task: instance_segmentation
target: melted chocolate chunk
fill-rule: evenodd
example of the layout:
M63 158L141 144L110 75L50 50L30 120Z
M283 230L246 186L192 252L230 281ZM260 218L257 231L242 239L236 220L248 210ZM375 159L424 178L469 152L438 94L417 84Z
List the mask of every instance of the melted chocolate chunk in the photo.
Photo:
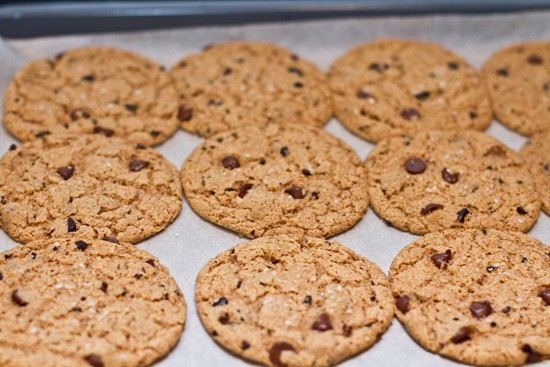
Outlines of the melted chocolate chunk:
M424 216L434 211L438 210L443 209L443 205L440 204L430 203L421 209L420 214Z
M411 174L419 174L424 172L426 168L426 164L422 159L418 158L412 158L405 161L404 166L407 172Z
M220 306L228 304L228 302L227 298L223 297L220 298L211 305L215 307Z
M106 136L106 137L110 137L114 135L114 130L98 126L95 126L93 132L95 134L100 134Z
M352 334L352 327L345 324L344 324L342 328L342 332L345 337L350 337Z
M522 206L518 206L516 209L517 213L521 215L526 215L527 213L527 212Z
M455 335L451 338L451 342L455 344L459 344L471 339L470 336L471 330L467 327L461 327Z
M438 253L434 254L431 256L431 260L437 268L446 268L452 258L452 253L450 249L449 249L444 252L446 253Z
M303 199L305 196L302 188L300 187L295 186L285 189L285 193L290 195L294 199Z
M284 157L286 157L288 155L289 151L288 147L284 146L280 149L280 154Z
M96 354L90 354L86 356L85 355L84 359L87 363L93 367L104 367L104 363L103 362L102 357Z
M150 165L150 162L141 160L134 160L130 162L129 167L130 171L134 172L138 172L142 170Z
M493 313L493 310L490 303L485 301L481 302L472 302L470 306L470 309L471 313L475 318L480 319L485 317Z
M542 357L541 353L536 352L538 351L533 350L531 346L527 344L523 344L521 348L522 352L526 353L527 357L525 363L534 363L539 362L542 358Z
M404 119L409 121L413 119L414 118L420 118L421 116L418 110L417 110L413 108L405 108L400 112L400 116Z
M542 298L542 300L547 304L545 305L550 306L550 288L546 288L538 292L538 296Z
M75 243L77 247L77 249L82 250L80 251L84 251L87 247L88 245L89 244L81 240L80 240Z
M218 319L219 322L224 325L229 324L231 321L228 313L224 312Z
M135 104L125 104L125 108L129 111L132 112L136 112L138 108L139 107Z
M14 303L19 306L22 307L24 307L28 305L28 302L22 299L18 292L18 290L17 289L12 292L11 298L13 302Z
M191 120L193 113L193 109L190 107L186 107L188 106L181 105L178 110L178 120L182 122L188 121Z
M68 230L68 232L73 232L77 231L77 228L76 223L73 219L69 217L67 220Z
M312 324L311 329L316 330L322 332L333 329L329 316L325 313L324 313L319 316L319 318Z
M238 195L240 198L244 198L252 187L253 187L253 184L249 183L246 183L241 186L239 190Z
M403 313L407 313L410 301L409 297L406 295L404 295L397 298L395 304L397 309Z
M102 239L102 240L110 242L115 244L119 244L119 241L115 238L117 237L108 236L104 236Z
M235 169L240 167L240 164L237 158L233 156L225 156L221 161L222 164L224 168L227 168L231 170Z
M72 164L70 164L67 166L61 167L56 170L56 171L64 180L68 180L69 179L73 176L75 168L76 167Z
M441 171L443 180L451 184L458 182L459 177L459 173L452 173L445 168L443 168L442 173Z
M466 215L470 213L470 212L467 208L463 208L457 212L457 221L461 223L463 223L465 220Z
M295 348L290 344L286 342L277 342L272 345L272 346L269 351L269 357L271 362L274 366L283 367L285 366L281 360L280 359L281 355L283 351L289 351L296 352Z
M105 293L107 293L108 285L108 283L104 281L102 281L100 288L101 291Z
M543 60L541 56L535 54L531 54L527 59L527 62L532 65L539 65L543 63Z
M310 171L307 169L302 169L301 171L304 176L310 176L312 175L311 171Z

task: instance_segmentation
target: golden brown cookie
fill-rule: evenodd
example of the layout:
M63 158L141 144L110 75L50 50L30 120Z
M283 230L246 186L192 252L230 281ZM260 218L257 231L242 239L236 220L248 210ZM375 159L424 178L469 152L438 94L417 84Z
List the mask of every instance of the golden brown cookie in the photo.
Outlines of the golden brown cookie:
M388 327L394 314L393 301L385 274L374 263L346 248L339 243L305 237L282 236L259 238L227 250L208 262L198 275L195 296L199 315L206 330L219 344L241 357L270 366L330 366L363 351L375 342Z
M265 128L250 125L246 128L223 132L206 139L185 161L181 170L182 185L189 204L203 218L251 238L277 234L307 234L313 236L326 237L345 231L361 219L368 207L367 187L365 170L358 156L347 144L320 129L303 125L270 125Z
M129 367L148 366L168 353L177 342L183 330L186 317L186 304L180 289L165 267L152 255L129 244L116 244L106 241L69 238L32 241L0 254L0 365L4 367L38 366L47 367Z
M7 130L19 140L28 141L49 134L101 134L107 136L117 136L133 143L139 143L150 146L158 145L168 138L177 130L178 124L177 116L178 108L176 91L168 75L154 62L131 52L105 47L91 47L69 50L51 59L41 59L30 63L15 75L4 96L3 122Z
M207 137L219 132L242 127L251 124L261 126L273 122L277 123L304 124L322 127L332 115L332 105L329 87L324 74L314 65L286 49L269 43L259 42L231 42L223 44L215 44L208 47L200 53L191 55L178 62L172 69L170 73L174 80L180 97L179 118L183 129L196 134Z
M530 167L535 184L542 203L542 210L548 215L550 215L550 130L544 133L533 134L520 151L520 155L524 158L528 166Z
M43 138L24 144L9 151L0 160L0 227L16 241L27 242L41 238L69 237L82 238L109 238L123 242L135 243L162 230L176 218L181 211L182 192L177 169L154 150L141 145L132 145L120 139L94 135L50 135Z
M482 70L485 76L492 101L494 112L499 121L511 129L525 135L531 135L540 131L550 130L550 42L529 42L517 44L500 50L491 56L485 63Z
M369 184L369 197L374 211L397 228L418 234L422 234L452 228L492 228L526 232L534 225L539 215L541 203L528 167L520 156L494 138L481 132L473 131L456 132L448 131L424 131L412 136L403 135L386 139L378 143L368 156L365 162Z
M371 142L377 142L389 136L406 133L411 134L421 130L436 129L440 130L467 129L483 130L490 124L492 117L491 107L484 83L479 74L464 60L450 51L435 44L412 40L382 39L355 47L336 60L330 68L329 77L332 90L335 113L340 122L355 134Z
M391 288L396 301L396 315L413 338L428 350L468 364L491 366L506 366L537 362L550 357L550 248L534 238L521 233L492 230L456 229L426 235L401 250L392 263L389 274Z

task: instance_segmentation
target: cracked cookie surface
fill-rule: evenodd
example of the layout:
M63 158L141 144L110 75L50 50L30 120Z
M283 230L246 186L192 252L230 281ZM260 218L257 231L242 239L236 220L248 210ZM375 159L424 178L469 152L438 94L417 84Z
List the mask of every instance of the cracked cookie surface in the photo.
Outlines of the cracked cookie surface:
M200 318L206 330L221 345L239 356L270 366L326 366L333 365L364 350L374 343L389 325L394 313L393 301L386 276L374 263L346 248L339 243L306 237L281 235L261 238L241 244L220 254L206 264L197 277L195 297Z
M179 94L180 102L179 118L183 129L196 134L207 137L219 132L252 124L260 126L270 123L290 123L305 124L322 127L332 115L332 105L329 86L325 76L317 67L286 49L269 43L253 42L231 42L223 44L215 44L208 47L202 52L188 56L175 65L170 72Z
M520 155L524 158L531 171L534 182L542 202L542 210L548 215L550 215L550 130L547 132L533 134L520 151Z
M246 128L220 133L207 139L185 161L181 170L181 179L186 197L191 207L203 218L251 238L277 234L304 234L327 237L344 231L359 221L367 209L368 201L365 169L356 153L346 144L323 130L308 126L270 125L265 128L250 126Z
M148 366L168 353L177 342L183 330L186 316L186 303L178 286L167 270L154 256L129 244L123 243L119 244L98 240L80 240L76 238L39 240L26 244L0 254L0 365L7 367L36 366L53 367L121 367Z
M465 61L450 51L435 44L412 40L383 39L355 47L336 60L330 68L329 75L336 117L344 126L357 135L371 142L376 142L389 136L406 133L413 134L420 130L438 129L442 130L463 129L483 130L490 124L492 117L490 102L484 83L479 74Z
M384 139L372 150L365 161L369 185L369 198L374 211L397 228L417 234L422 234L452 228L492 228L526 232L534 225L539 215L541 205L533 179L523 159L516 153L491 136L475 131L454 132L448 131L424 131L410 137L405 135Z
M393 261L389 273L391 289L396 300L396 316L405 326L410 335L426 349L461 362L478 365L520 365L539 361L550 357L550 248L531 236L516 232L507 232L495 230L456 229L426 235L401 250Z
M177 114L178 110L176 90L169 76L150 60L127 51L104 47L85 48L69 50L52 59L42 59L31 62L16 74L5 92L4 101L3 123L8 131L21 141L28 141L47 134L101 134L123 138L133 143L140 143L150 146L158 145L171 136L178 128Z
M531 135L537 132L550 130L550 42L529 42L518 44L499 50L486 61L482 68L491 98L494 112L499 121L511 129L525 135Z
M154 150L141 145L131 145L123 140L94 135L50 135L35 141L26 143L7 152L0 160L0 227L18 242L28 242L38 238L59 237L97 238L112 237L122 242L136 243L162 230L175 219L182 209L182 191L177 169Z

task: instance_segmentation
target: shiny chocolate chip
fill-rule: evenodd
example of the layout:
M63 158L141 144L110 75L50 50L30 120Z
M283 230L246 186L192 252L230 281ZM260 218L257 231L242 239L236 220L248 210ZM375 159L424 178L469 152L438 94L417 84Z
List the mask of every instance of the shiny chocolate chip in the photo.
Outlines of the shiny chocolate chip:
M430 92L426 91L424 91L414 94L414 97L419 100L422 101L423 101L429 98L430 96Z
M470 309L471 313L475 318L480 319L485 317L493 313L493 310L490 303L485 301L481 301L483 302L472 302L470 306Z
M141 160L134 160L130 162L129 167L130 171L134 172L138 172L142 170L150 165L150 162Z
M67 220L68 232L73 232L77 231L77 228L76 223L73 219L69 217Z
M104 364L101 356L96 354L90 354L86 356L85 355L84 359L87 363L93 367L104 367Z
M249 191L249 190L253 188L253 184L249 183L246 183L241 186L239 190L238 195L240 198L244 198L247 194Z
M471 330L467 327L461 327L457 332L451 339L451 342L455 344L459 344L471 339L470 334L471 334Z
M457 221L461 223L463 223L465 220L466 215L470 213L470 212L467 208L463 208L457 212Z
M521 215L526 215L527 213L527 212L522 206L518 206L516 209L517 213Z
M155 262L153 259L149 259L145 261L147 264L153 267L156 267Z
M67 166L61 167L56 170L56 171L64 180L68 180L69 179L73 176L75 168L76 167L72 164L70 164Z
M417 110L413 108L405 108L400 112L400 116L404 119L409 121L413 119L414 118L420 118L421 116L418 110Z
M322 313L316 321L312 324L311 329L316 330L322 332L333 329L330 318L329 317L326 313Z
M251 345L250 344L250 343L245 340L244 339L241 343L241 349L244 350L249 349Z
M108 287L108 283L104 281L102 281L100 288L100 289L103 293L107 293Z
M224 325L231 323L230 317L228 313L225 312L221 314L218 319L219 322Z
M304 75L301 69L300 69L296 67L290 67L287 69L289 73L293 73L301 77Z
M102 239L102 240L110 242L115 244L119 244L119 241L115 238L117 237L109 236L104 236Z
M269 357L271 362L274 366L281 367L286 366L283 363L280 358L283 351L289 351L296 352L295 348L290 344L287 342L277 342L272 345L272 346L269 351Z
M50 131L46 130L42 130L44 131L41 131L35 134L35 137L40 138L44 137L50 134Z
M125 104L125 108L129 111L132 112L136 112L138 108L138 105L136 104Z
M542 298L542 300L547 304L545 305L550 306L550 288L546 288L538 292L538 296Z
M406 295L404 295L397 298L395 304L397 309L403 313L407 313L410 301L409 297Z
M215 307L219 306L222 306L228 304L228 301L226 297L222 297L220 298L211 305Z
M356 94L357 98L362 99L366 99L372 96L371 95L371 94L367 92L366 92L362 89L361 89L356 92Z
M352 330L353 330L351 326L344 324L343 323L342 332L345 337L350 337L352 334Z
M422 159L418 158L412 158L405 161L404 166L407 172L411 174L419 174L424 172L426 168L426 164Z
M447 168L443 168L442 172L441 172L443 180L451 184L455 184L459 179L459 173L451 173Z
M289 154L289 150L288 147L284 146L280 149L280 154L284 157L285 157Z
M185 122L191 120L193 113L193 109L190 107L186 107L188 106L181 105L178 109L178 120L181 122Z
M11 144L9 148L10 151L13 151L17 149L17 148L16 144Z
M304 176L310 176L312 175L311 171L310 171L307 169L302 169L301 171Z
M450 249L449 249L444 252L446 253L438 253L434 254L431 256L431 260L437 268L446 268L452 258L452 253Z
M80 240L75 243L75 246L76 244L78 250L83 251L87 248L88 245L89 244L81 240Z
M241 166L237 158L233 156L225 156L221 161L222 164L224 168L226 168L232 170Z
M303 301L303 303L307 304L311 304L312 302L312 297L310 295L306 295L306 296Z
M93 132L94 134L98 134L103 135L107 137L110 137L114 135L114 130L98 126L95 126Z
M427 215L437 210L443 209L443 205L440 204L430 203L421 209L420 214L423 216Z
M19 294L18 290L17 289L13 291L11 296L12 302L21 307L24 307L28 305L28 302L23 299Z
M525 363L534 363L538 362L542 360L542 354L536 351L528 344L523 344L521 348L522 352L526 353L527 355L527 359L526 357Z
M290 195L294 199L302 199L305 197L304 192L304 190L300 187L295 186L285 189L285 193Z

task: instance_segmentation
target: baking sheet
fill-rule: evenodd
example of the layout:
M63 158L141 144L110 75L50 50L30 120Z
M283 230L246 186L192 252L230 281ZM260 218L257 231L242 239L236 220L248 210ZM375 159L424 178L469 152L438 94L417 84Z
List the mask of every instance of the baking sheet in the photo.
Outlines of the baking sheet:
M382 37L409 37L437 42L453 50L474 65L479 66L492 52L510 43L532 39L550 39L550 12L539 11L506 15L462 16L428 16L348 19L229 27L211 27L119 34L69 36L20 40L0 40L0 92L4 91L13 73L27 62L35 58L51 56L68 48L90 45L107 45L134 50L168 67L187 54L198 51L207 44L238 39L271 41L289 48L326 70L334 59L356 44ZM237 235L200 219L184 201L182 213L165 231L137 245L158 257L169 269L182 289L188 304L187 325L179 343L173 352L156 365L162 367L189 365L198 366L247 366L247 363L231 355L216 345L201 326L194 304L194 284L197 273L206 262L220 252L245 240ZM375 262L387 273L392 260L398 251L418 237L387 226L370 208L366 215L353 229L332 238ZM424 350L409 337L395 318L393 323L378 343L362 354L345 362L341 366L453 366L458 364ZM177 134L157 149L179 168L185 158L202 140L198 137L178 130ZM328 131L348 142L363 159L374 146L354 136L333 119L326 127ZM487 132L514 149L519 149L527 139L510 131L494 120ZM550 244L550 218L541 212L537 224L529 233L546 244ZM18 143L0 127L0 152L5 152L12 143ZM0 251L7 250L17 244L0 231ZM549 360L539 366L550 366Z

